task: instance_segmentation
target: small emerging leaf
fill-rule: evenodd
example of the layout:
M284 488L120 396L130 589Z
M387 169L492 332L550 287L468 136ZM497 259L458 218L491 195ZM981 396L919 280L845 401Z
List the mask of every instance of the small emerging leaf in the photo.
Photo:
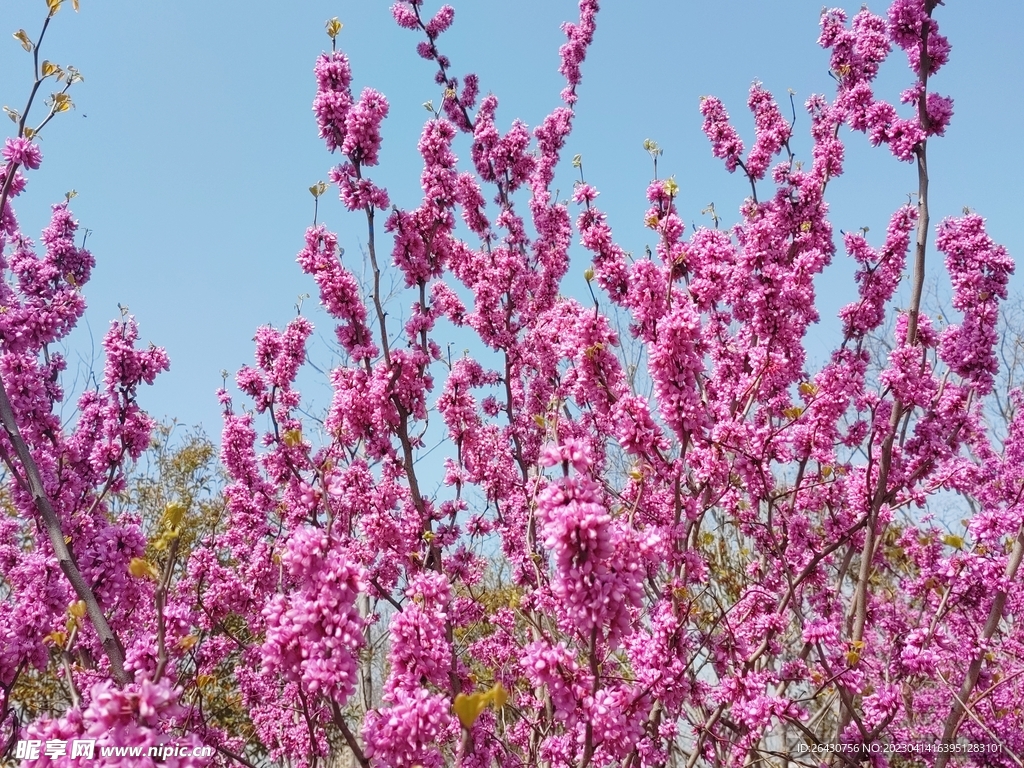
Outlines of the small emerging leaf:
M11 121L17 123L21 117L19 112L8 107L9 106L4 106L3 111L7 114Z
M799 390L800 394L806 397L813 397L818 391L818 387L814 384L810 382L804 382L799 385Z
M318 198L324 194L329 186L325 182L321 180L314 185L309 188L310 193L315 197L313 198Z
M57 646L63 646L67 639L66 633L59 631L54 631L44 637L44 642Z
M86 603L82 599L71 604L68 608L68 613L75 618L82 618L86 615L87 609Z
M508 693L501 682L497 682L489 693L492 705L495 710L501 709L506 703L509 697Z
M33 48L33 44L24 29L19 29L17 32L13 33L13 37L18 40L26 51L31 52Z
M155 581L160 577L156 567L151 563L143 558L134 558L130 561L129 568L129 572L133 577L140 578L149 578Z
M960 536L952 534L948 534L943 537L943 543L955 549L960 550L964 549L964 539Z
M47 60L43 60L41 67L41 71L44 77L47 77L55 73L59 70L58 66Z
M163 515L163 522L165 526L175 529L179 527L183 517L187 510L185 506L179 502L171 502L166 505Z
M335 39L343 27L343 25L336 16L326 22L326 28L328 36L332 39Z
M47 0L47 3L49 11L49 16L52 17L59 11L62 4L62 0Z
M294 429L285 431L282 436L282 441L286 446L293 447L300 445L302 442L302 435L301 430Z
M456 697L453 703L453 709L464 729L469 730L487 705L487 699L485 694L479 693L468 694L460 693Z
M52 95L53 112L67 112L73 105L69 95L64 92L57 92Z
M453 703L453 709L464 729L469 730L482 712L489 704L496 710L500 709L508 702L509 694L501 682L497 682L491 689L485 692L476 692L468 695L461 693L457 695Z

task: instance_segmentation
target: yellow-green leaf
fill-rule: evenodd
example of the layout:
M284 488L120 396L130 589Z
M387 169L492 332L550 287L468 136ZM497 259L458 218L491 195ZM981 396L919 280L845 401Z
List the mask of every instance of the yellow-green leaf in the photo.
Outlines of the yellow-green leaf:
M59 631L54 631L44 637L44 641L55 646L63 646L67 639L66 633Z
M43 60L41 67L41 71L44 77L48 77L58 71L59 67L48 60Z
M56 112L67 112L73 105L70 96L64 92L57 92L52 95L53 111Z
M149 578L155 581L159 579L159 573L156 567L151 563L143 558L134 558L130 561L129 568L129 572L133 577L140 578Z
M183 518L187 510L185 506L178 501L167 503L163 515L163 524L170 529L177 529L180 525Z
M453 703L453 709L464 729L469 730L482 712L488 703L486 695L480 693L466 694L460 693L456 697Z
M52 17L59 11L62 4L62 0L47 0L47 3L49 11L49 16Z
M31 52L33 48L33 44L24 29L20 29L13 34L13 37L18 40L26 51Z
M86 602L79 600L70 605L67 610L70 615L76 618L82 618L86 615L87 609Z
M813 397L818 391L818 387L814 384L810 382L804 382L799 385L799 390L800 394L806 397Z
M343 25L336 16L326 22L327 35L333 40L339 33L343 27Z
M964 546L964 539L960 536L952 534L948 534L943 537L943 543L958 550L962 550Z
M310 193L315 197L313 198L318 198L326 192L328 186L325 182L321 180L314 185L309 188Z
M669 177L663 184L663 188L666 194L667 194L671 197L676 197L679 192L679 187L674 178L675 177Z
M72 0L73 9L76 13L79 11L80 7L79 0Z
M491 706L496 710L500 709L508 702L509 694L501 682L498 682L487 691L468 694L461 693L457 695L453 703L453 709L463 727L468 730L486 707Z
M501 709L506 703L509 697L507 690L504 687L501 682L497 682L488 693L492 705L495 710Z
M294 429L285 431L282 436L282 440L286 446L293 447L300 445L302 442L302 435L301 430Z

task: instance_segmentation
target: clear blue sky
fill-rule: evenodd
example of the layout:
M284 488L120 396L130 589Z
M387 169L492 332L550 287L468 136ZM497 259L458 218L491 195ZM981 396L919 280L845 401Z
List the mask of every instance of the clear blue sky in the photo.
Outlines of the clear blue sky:
M305 0L301 3L272 2L83 0L79 15L66 2L44 42L43 57L80 68L86 79L72 94L78 108L50 124L43 138L44 164L16 205L25 229L37 236L51 204L73 187L80 193L73 205L98 264L87 292L89 325L96 344L120 302L139 318L143 338L168 348L173 368L140 397L149 412L220 433L215 391L223 368L232 372L253 358L251 338L258 324L288 322L299 294L317 291L293 261L314 211L308 188L335 162L318 139L310 105L315 90L312 69L316 55L329 45L323 21L337 15L345 25L338 42L351 58L357 89L370 84L386 94L392 106L377 177L402 208L417 205L419 162L415 147L429 99L440 100L431 65L415 56L416 34L395 27L386 2ZM700 210L712 200L728 224L747 190L744 179L725 173L700 131L699 95L722 97L749 144L751 122L745 108L746 91L755 77L778 96L795 89L799 105L812 92L832 93L826 54L816 44L820 0L604 1L580 93L577 124L559 181L564 196L573 184L568 159L578 152L623 247L641 253L649 235L643 228L644 190L652 172L643 139L656 139L665 150L660 169L677 177L686 221L701 223ZM956 99L956 113L947 136L930 144L933 222L969 206L989 218L990 233L1017 255L1024 252L1020 227L1024 52L1019 42L1024 2L950 0L935 14L953 46L952 62L933 80L933 88ZM456 24L440 41L457 74L478 72L483 90L498 94L503 129L517 116L534 125L558 102L560 22L576 15L571 0L456 1ZM836 229L871 228L870 239L881 238L890 212L916 187L916 172L858 136L849 136L847 174L831 189ZM30 58L9 34L21 26L34 38L46 9L43 0L0 0L0 102L20 109L30 83ZM337 231L351 257L365 238L365 223L330 196L319 217ZM822 316L829 319L852 295L849 265L841 262L819 280ZM884 69L879 92L893 99L912 77L900 53ZM800 112L794 146L799 157L809 157L808 122ZM73 337L72 355L90 362L90 334L86 328ZM811 335L821 350L838 325L826 319ZM321 383L310 390L316 408L325 408L330 392ZM325 318L313 313L320 334L333 335ZM313 357L328 365L330 352L320 343ZM931 250L932 273L938 274L939 257ZM580 250L574 274L586 267Z

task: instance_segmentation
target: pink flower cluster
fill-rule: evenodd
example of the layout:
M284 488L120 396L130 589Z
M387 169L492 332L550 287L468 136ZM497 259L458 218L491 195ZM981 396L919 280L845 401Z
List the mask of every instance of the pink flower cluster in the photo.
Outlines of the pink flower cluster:
M538 496L538 515L544 547L553 555L555 574L551 584L552 594L561 607L561 622L584 638L591 638L595 633L613 649L631 629L630 611L641 604L640 563L628 534L615 525L599 493L599 486L587 477L574 476L550 484ZM591 462L584 447L567 440L558 451L560 458L579 472L586 472ZM555 459L550 450L541 457L541 464L550 466Z
M451 669L452 648L445 634L445 627L452 595L447 580L442 574L424 573L415 577L405 593L412 603L394 617L389 626L390 647L388 657L390 671L385 688L385 699L395 700L399 691L414 692L425 684L445 689Z
M427 689L421 688L411 692L402 690L396 691L392 706L383 712L372 711L367 713L363 729L367 755L375 768L416 768L441 768L445 763L441 752L433 745L446 731L451 723L450 702L445 696L430 693Z
M0 152L6 161L12 166L21 166L34 170L40 167L42 159L41 151L37 144L24 137L6 138L4 148Z
M297 257L297 261L304 272L313 276L319 286L321 303L330 315L341 323L336 328L337 338L342 347L355 360L376 358L378 351L366 322L367 314L356 278L340 261L336 235L321 225L308 229L306 235L306 246Z
M350 563L331 544L327 537L315 529L305 528L294 532L281 561L298 589L276 596L263 611L267 623L266 638L261 649L264 671L280 675L287 681L299 683L310 696L323 696L343 706L355 688L358 650L364 645L363 624L355 607L356 596L364 589L361 568Z
M940 353L953 371L976 386L980 394L989 394L999 366L996 354L998 318L998 300L1007 298L1007 283L1014 270L1014 265L1005 248L994 243L984 230L984 219L973 213L958 219L946 219L940 224L936 244L939 250L946 254L946 267L949 272L953 288L953 307L964 314L961 325L950 325L943 331L940 341Z

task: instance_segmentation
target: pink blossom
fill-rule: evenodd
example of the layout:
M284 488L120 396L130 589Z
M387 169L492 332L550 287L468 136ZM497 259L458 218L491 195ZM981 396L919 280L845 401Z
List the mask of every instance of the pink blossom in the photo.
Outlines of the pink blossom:
M729 172L734 172L740 160L743 150L743 144L738 134L729 122L729 116L721 102L713 96L701 98L700 111L704 117L703 130L712 144L712 149L714 156L726 160L726 167Z
M25 167L29 169L39 169L42 159L42 155L39 147L28 139L23 137L6 138L2 154L5 159L12 165Z

